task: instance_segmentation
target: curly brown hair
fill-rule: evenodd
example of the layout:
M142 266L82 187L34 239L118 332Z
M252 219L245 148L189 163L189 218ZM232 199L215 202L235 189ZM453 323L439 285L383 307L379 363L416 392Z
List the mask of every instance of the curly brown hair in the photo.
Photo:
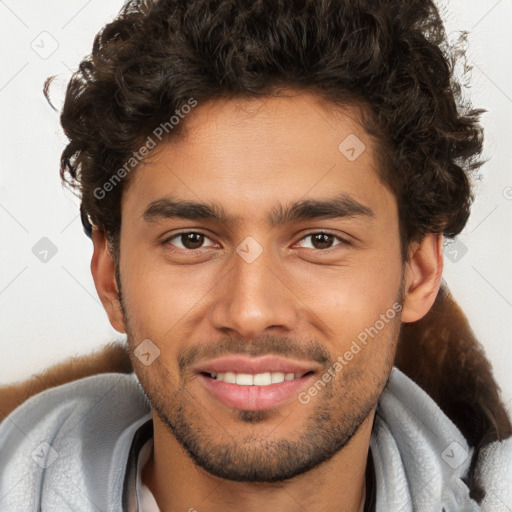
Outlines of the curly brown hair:
M482 152L483 131L478 119L483 110L476 110L464 99L454 71L457 60L465 58L464 49L448 42L440 15L432 0L207 0L157 0L127 3L116 18L96 35L91 55L85 57L69 82L60 121L69 141L61 156L61 178L80 193L82 221L88 235L93 223L112 240L118 238L121 223L120 200L129 175L100 198L95 194L132 156L153 130L194 98L198 103L217 98L268 96L286 88L309 91L336 105L362 104L363 126L376 139L381 179L397 197L403 260L410 242L434 232L453 238L462 230L468 218L472 200L471 175L483 162L477 158ZM177 137L185 123L179 123L165 138ZM44 85L47 97L50 80Z

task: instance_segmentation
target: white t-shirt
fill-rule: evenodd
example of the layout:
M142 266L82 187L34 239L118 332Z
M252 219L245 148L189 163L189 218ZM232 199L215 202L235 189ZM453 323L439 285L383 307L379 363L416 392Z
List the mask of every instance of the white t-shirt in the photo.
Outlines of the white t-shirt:
M161 512L155 499L154 496L150 490L142 481L141 475L143 468L149 459L153 448L153 438L151 437L142 447L139 453L137 465L136 490L138 503L138 508L139 512Z

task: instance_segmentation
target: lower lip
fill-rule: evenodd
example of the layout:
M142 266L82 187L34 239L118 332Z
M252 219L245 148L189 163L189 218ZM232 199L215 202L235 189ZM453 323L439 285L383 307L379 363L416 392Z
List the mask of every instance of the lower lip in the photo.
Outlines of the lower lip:
M310 374L297 379L290 380L272 384L266 386L246 385L239 385L213 379L203 374L199 374L200 379L204 384L210 393L212 394L219 400L230 407L243 410L251 410L255 411L268 409L282 404L292 398L297 397L300 392L308 383L315 374Z

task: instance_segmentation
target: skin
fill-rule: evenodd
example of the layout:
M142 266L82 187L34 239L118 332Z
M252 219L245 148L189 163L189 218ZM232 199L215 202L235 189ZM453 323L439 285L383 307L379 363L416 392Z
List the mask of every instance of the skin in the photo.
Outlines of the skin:
M356 107L333 107L312 94L296 92L288 97L217 100L198 105L187 119L183 138L160 144L132 176L123 193L118 284L114 264L103 233L93 232L94 253L91 267L98 293L114 328L127 334L135 371L153 406L154 450L142 476L163 511L194 510L209 512L244 509L259 512L270 504L275 511L359 511L364 506L365 470L376 404L391 372L401 322L415 322L428 312L439 289L443 263L441 237L432 234L409 247L409 261L401 265L397 199L377 176L378 160L374 142L359 124ZM398 301L403 309L305 405L295 396L276 407L258 412L231 408L210 396L191 366L217 354L244 353L254 356L277 353L292 359L309 362L319 379L365 328L369 328ZM267 216L272 209L306 199L329 199L341 191L373 211L373 216L304 219L272 227ZM214 220L170 218L143 219L149 204L169 194L183 200L214 202L239 221L222 224ZM366 150L354 161L349 161L337 147L351 133L364 142ZM146 338L160 348L159 358L145 367L132 352ZM262 254L249 264L235 250L250 235L262 247ZM207 236L192 249L176 232L199 232ZM324 231L336 236L320 244L311 235Z

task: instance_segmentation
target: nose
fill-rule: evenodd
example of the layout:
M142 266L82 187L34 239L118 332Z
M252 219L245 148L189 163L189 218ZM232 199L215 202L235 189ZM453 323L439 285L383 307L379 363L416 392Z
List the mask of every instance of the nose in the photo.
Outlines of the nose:
M286 283L278 262L272 262L273 256L265 250L256 260L249 262L235 252L232 257L230 270L218 286L210 317L214 327L225 334L234 335L247 339L254 339L263 334L266 329L273 328L279 328L284 331L289 331L295 328L297 317L296 298Z

